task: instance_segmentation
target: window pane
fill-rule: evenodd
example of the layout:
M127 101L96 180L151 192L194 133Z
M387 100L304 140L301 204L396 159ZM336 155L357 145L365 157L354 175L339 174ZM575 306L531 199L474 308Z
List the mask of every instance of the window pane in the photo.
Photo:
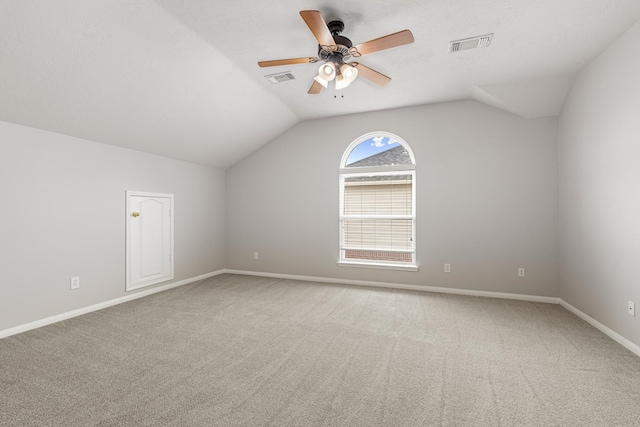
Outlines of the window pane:
M413 208L412 203L412 175L379 175L371 176L346 177L345 182L343 196L344 215L412 215Z
M413 223L413 219L343 219L343 246L352 249L402 250L412 251L414 247L412 239L413 233L412 227Z

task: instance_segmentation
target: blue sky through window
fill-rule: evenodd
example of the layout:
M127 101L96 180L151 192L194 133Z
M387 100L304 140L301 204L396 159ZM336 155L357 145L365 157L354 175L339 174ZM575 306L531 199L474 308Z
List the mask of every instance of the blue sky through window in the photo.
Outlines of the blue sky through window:
M374 136L363 141L354 148L350 153L346 162L346 166L363 159L398 146L400 143L388 137Z

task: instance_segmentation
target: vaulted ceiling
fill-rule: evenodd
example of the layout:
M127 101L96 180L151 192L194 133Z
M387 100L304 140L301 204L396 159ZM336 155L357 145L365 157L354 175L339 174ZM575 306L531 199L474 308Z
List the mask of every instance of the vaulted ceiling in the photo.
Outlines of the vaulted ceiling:
M639 0L398 0L391 2L352 0L314 2L295 0L3 0L0 4L0 120L225 169L302 120L463 99L474 99L527 118L558 114L575 74L640 18ZM318 95L306 94L318 70L317 63L264 68L256 66L259 60L317 56L317 41L298 13L304 9L319 10L327 22L336 18L345 22L344 35L357 44L408 28L414 35L415 43L361 57L358 61L392 78L388 85L380 88L361 77L339 94L331 86ZM495 34L489 47L448 53L448 41L491 33ZM273 85L264 75L290 70L296 79Z

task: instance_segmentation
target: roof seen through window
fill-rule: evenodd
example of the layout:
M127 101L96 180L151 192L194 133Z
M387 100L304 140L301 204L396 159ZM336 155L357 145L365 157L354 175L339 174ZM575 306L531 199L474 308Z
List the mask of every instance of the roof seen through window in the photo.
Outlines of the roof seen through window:
M346 162L346 167L390 166L394 165L413 164L410 155L403 145L389 137L381 136L373 136L358 144L350 153Z

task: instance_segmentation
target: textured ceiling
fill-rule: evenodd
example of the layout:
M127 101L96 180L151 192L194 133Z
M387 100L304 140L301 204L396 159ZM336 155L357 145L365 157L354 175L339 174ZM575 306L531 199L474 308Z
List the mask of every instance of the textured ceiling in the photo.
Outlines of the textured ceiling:
M1 0L0 5L0 120L7 121L220 168L228 167L302 120L460 99L474 99L527 118L558 114L575 73L640 18L640 1L636 0L434 0L397 0L391 3L350 0L317 2L294 0ZM327 22L338 17L345 22L344 34L356 44L408 28L414 33L415 43L363 57L358 61L393 78L383 89L360 78L335 99L333 88L315 96L307 94L318 65L307 64L259 69L256 61L317 55L317 43L298 12L305 9L320 10ZM486 48L448 54L448 41L494 32L492 44ZM274 85L262 76L280 71L291 71L297 79Z

